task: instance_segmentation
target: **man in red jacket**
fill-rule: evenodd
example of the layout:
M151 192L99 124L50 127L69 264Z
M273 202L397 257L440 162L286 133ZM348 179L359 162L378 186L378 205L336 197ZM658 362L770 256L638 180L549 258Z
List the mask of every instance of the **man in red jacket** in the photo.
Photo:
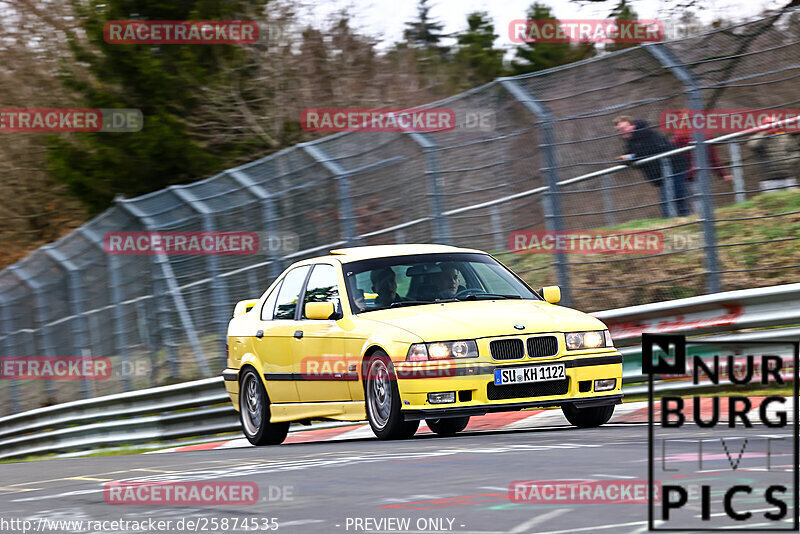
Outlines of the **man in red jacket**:
M726 181L731 181L733 178L726 170L716 151L716 147L712 144L707 144L707 152L709 156L711 170ZM693 142L688 132L676 132L670 138L670 142L677 148L687 146ZM693 151L687 153L690 167L687 176L687 181L693 181L695 170Z

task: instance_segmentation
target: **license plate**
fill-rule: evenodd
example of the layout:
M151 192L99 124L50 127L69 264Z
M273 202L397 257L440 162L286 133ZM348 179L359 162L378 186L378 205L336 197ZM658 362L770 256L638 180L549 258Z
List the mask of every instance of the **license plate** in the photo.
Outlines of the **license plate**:
M523 367L496 369L494 375L494 385L503 385L535 382L566 379L564 364L554 364L552 365L542 365Z

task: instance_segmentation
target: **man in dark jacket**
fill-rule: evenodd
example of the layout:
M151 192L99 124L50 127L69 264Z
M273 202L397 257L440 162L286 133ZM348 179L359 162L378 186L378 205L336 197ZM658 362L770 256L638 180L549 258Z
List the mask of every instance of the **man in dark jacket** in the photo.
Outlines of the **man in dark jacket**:
M667 139L654 129L650 127L646 121L640 120L634 120L630 117L625 115L614 118L614 123L617 131L621 133L625 143L627 153L619 158L625 162L632 163L645 158L674 149ZM671 168L672 193L679 216L689 215L690 211L688 205L685 181L689 166L685 154L677 154L668 158ZM669 199L662 160L656 160L637 166L647 179L659 189L661 212L666 219L669 215L668 204Z

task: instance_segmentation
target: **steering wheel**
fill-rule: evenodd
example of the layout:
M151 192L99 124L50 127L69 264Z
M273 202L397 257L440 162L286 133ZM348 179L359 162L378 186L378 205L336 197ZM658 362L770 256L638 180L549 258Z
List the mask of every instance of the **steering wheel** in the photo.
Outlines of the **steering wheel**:
M481 289L473 288L466 288L457 292L454 296L456 298L464 298L473 295L482 294L487 293Z

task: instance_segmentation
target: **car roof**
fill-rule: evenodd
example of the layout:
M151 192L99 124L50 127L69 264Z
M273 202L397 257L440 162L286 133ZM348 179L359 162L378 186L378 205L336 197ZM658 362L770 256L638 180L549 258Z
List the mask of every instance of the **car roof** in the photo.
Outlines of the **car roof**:
M400 245L377 245L337 249L331 250L330 256L323 256L311 259L304 262L310 262L322 260L335 259L343 263L376 258L420 254L443 253L473 253L486 254L486 252L480 250L463 248L445 245L431 244L404 244Z

